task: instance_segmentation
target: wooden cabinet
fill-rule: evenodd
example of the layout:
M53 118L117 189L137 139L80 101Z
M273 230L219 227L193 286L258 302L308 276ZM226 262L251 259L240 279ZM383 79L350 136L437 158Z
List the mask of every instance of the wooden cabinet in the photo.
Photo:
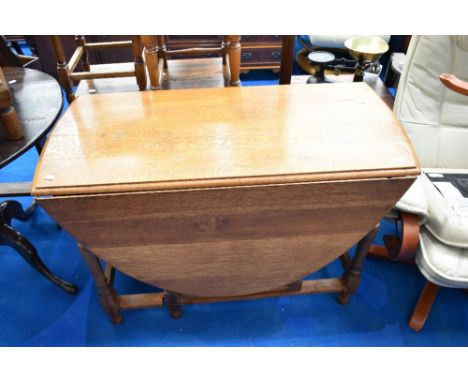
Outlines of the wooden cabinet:
M244 71L254 69L273 69L277 70L280 68L282 39L282 35L242 35L241 40L241 70ZM203 47L207 48L214 47L219 47L222 41L222 35L185 36L183 35L169 35L165 37L168 49L183 49L195 47ZM202 56L209 57L209 53ZM176 55L171 58L179 58ZM180 58L186 58L186 56L181 56Z
M241 39L242 50L241 57L241 70L262 69L273 69L278 70L280 67L281 55L282 35L243 35Z

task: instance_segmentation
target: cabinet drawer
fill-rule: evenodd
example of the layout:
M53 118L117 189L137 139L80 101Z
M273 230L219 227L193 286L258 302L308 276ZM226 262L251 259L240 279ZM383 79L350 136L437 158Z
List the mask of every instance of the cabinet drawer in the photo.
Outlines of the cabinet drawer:
M252 66L265 66L267 65L278 66L281 60L281 47L275 48L261 48L257 49L251 48L246 48L242 47L241 54L241 66L245 67Z
M241 44L244 45L248 46L252 45L256 46L267 45L274 45L281 46L282 40L282 36L280 35L242 35L241 38Z

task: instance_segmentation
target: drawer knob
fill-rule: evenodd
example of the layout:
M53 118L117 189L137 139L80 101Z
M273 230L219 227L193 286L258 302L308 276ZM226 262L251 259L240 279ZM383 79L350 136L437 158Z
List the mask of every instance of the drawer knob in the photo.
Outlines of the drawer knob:
M281 53L278 51L273 51L271 54L272 58L275 59L279 59L281 57Z
M252 57L252 53L250 52L246 52L242 53L242 58L246 60L250 60Z

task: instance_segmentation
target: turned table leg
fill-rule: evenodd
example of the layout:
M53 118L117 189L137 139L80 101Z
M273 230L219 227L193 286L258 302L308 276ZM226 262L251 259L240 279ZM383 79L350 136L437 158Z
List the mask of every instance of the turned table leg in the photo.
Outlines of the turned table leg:
M351 262L351 263L345 272L343 278L344 278L345 286L343 290L338 297L338 302L342 304L347 304L349 300L354 293L357 289L359 285L361 277L361 271L363 267L363 263L367 255L369 248L373 241L378 230L380 224L377 224L364 238L360 240L357 246L356 253ZM344 258L342 261L346 261Z
M174 319L177 319L181 317L183 312L182 311L181 305L180 303L181 295L177 293L168 291L164 291L164 303L169 311L170 316Z
M13 201L5 201L0 204L0 245L6 245L12 248L30 265L42 275L53 283L71 294L76 294L78 291L77 287L72 284L61 279L50 271L40 258L35 248L29 240L11 227L11 222L12 218L24 221L30 217L34 210L36 204L24 211L20 203Z
M123 322L123 317L121 316L116 293L113 287L109 285L101 266L99 259L86 248L79 244L79 248L86 264L94 279L101 305L104 310L114 324L119 324Z

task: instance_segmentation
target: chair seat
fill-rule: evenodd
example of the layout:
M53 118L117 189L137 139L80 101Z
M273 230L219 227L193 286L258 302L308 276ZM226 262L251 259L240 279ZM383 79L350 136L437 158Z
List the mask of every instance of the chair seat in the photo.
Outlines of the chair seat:
M428 280L440 286L456 288L468 288L468 249L449 246L441 242L425 228L422 226L420 236L420 245L415 260L421 272Z
M425 194L427 198L428 210L427 222L425 226L432 234L436 238L443 243L449 246L464 248L468 248L468 209L457 208L452 201L443 196L426 175L420 177L422 186L424 187Z
M221 56L212 58L200 58L178 59L168 60L168 68L164 70L162 85L164 89L203 88L222 87L226 86L229 78L228 69L228 65L223 65Z
M420 216L420 221L422 225L427 221L428 209L428 203L424 188L423 183L422 177L425 177L424 173L423 175L419 176L408 190L397 203L394 210L397 210L395 211L392 210L389 215L393 217L396 214L393 212L400 211L411 213Z

